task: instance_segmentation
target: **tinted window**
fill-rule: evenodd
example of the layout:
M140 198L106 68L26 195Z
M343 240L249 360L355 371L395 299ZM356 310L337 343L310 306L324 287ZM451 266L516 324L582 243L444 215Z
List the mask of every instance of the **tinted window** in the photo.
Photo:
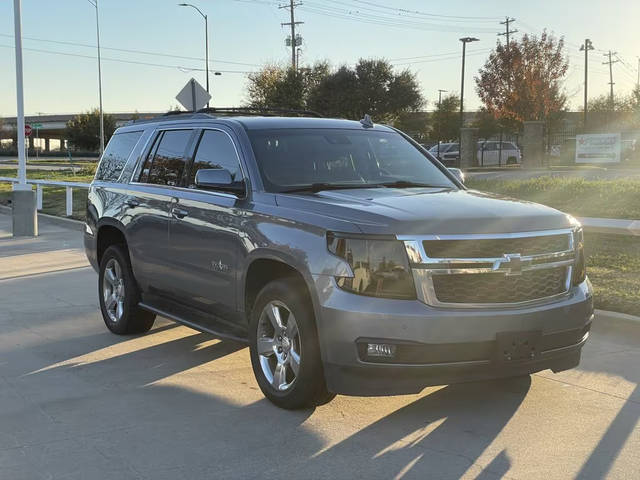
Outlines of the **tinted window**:
M180 184L186 163L185 157L190 138L192 134L192 130L170 130L164 132L160 138L155 141L159 143L145 163L140 177L140 181L148 183L172 186L176 186Z
M187 185L191 188L195 188L195 180L196 172L201 169L227 169L231 174L233 182L242 180L242 174L238 158L233 144L228 135L220 131L212 130L205 130L201 137L190 173Z
M397 133L340 129L290 129L286 130L252 130L248 132L265 186L270 191L284 191L317 183L380 186L385 183L407 181L446 187L453 186L446 176L419 150Z
M117 181L127 161L137 142L142 134L141 130L140 132L135 132L121 133L113 135L106 148L101 160L100 164L96 173L96 180L109 181Z

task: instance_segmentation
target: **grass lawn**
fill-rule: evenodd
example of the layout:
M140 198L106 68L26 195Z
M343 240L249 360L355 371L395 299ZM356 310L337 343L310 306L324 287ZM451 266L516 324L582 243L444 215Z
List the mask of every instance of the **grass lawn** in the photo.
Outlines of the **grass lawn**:
M469 179L466 183L469 188L502 194L512 197L544 204L576 216L612 218L640 219L640 180L634 179L600 180L587 180L582 178L541 177L533 179L515 180Z
M587 259L587 273L594 287L596 308L640 316L640 238L631 236L626 236L585 233L585 251Z
M56 181L71 181L88 183L92 181L96 166L93 165L89 167L75 170L75 173L71 171L49 171L37 170L28 172L28 179L42 179ZM43 208L41 212L59 216L65 216L65 187L45 187L43 189ZM85 217L86 205L86 189L76 188L73 192L73 213L72 218L83 220ZM10 183L0 182L0 204L7 205L10 199L12 187ZM0 177L14 177L18 174L16 168L0 168Z

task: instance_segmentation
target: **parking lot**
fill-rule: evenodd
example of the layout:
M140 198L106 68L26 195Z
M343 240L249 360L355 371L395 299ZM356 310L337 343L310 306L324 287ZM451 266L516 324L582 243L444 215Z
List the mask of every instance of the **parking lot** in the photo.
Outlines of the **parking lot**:
M636 478L640 468L640 370L640 324L598 316L580 368L559 374L544 371L529 378L428 388L419 395L379 398L337 397L332 403L312 410L294 412L277 409L264 399L252 375L247 348L160 319L150 333L137 337L116 337L105 329L98 311L96 292L97 277L84 258L79 231L42 221L38 239L13 239L10 235L10 217L0 213L0 479L63 479L330 478L559 478Z

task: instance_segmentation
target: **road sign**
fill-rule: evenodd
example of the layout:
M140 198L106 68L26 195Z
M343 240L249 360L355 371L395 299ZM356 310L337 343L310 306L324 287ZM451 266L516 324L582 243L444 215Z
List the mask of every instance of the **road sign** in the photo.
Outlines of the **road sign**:
M211 98L211 96L196 80L192 78L179 93L175 98L182 105L189 111L195 111L204 107L205 107Z
M25 128L24 132L26 137L30 137L32 133L32 129L31 125L27 124L25 124Z
M32 123L30 124L33 129L39 129L43 127L42 123Z

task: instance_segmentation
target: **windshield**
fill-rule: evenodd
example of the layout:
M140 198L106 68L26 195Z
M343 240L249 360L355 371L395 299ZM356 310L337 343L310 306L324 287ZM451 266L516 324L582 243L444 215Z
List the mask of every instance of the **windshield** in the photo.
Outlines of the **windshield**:
M399 188L409 188L415 186L426 186L456 188L454 184L418 149L396 132L365 131L341 129L284 129L280 130L252 130L248 132L266 190L272 192L282 192L314 186L318 190L326 188L353 188L393 186Z

